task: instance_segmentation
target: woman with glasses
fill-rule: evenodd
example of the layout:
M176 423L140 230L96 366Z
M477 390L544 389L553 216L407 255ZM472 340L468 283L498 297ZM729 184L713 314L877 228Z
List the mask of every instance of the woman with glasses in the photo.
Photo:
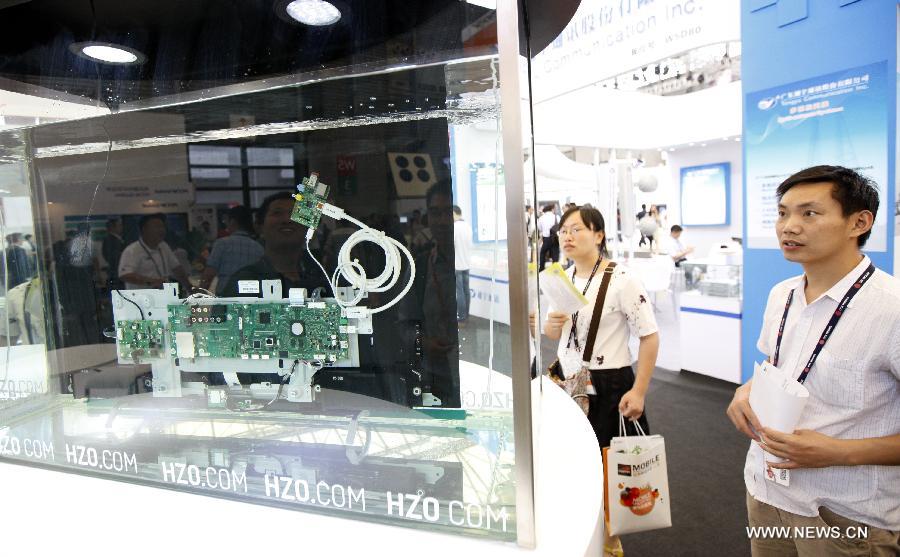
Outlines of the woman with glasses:
M645 432L649 431L644 409L646 393L655 367L659 345L658 328L647 293L639 279L626 268L609 261L606 247L605 224L602 214L594 207L576 207L567 211L561 218L558 233L562 253L574 264L566 271L578 290L589 300L589 304L572 315L557 311L551 306L543 331L548 337L559 340L557 353L564 377L569 379L587 366L595 394L588 393L587 417L594 430L601 448L609 446L612 437L618 436L620 412L626 419L627 434L637 434L633 422L638 421ZM594 308L606 268L613 268L588 366L583 353ZM606 539L606 555L623 555L618 537ZM637 361L637 375L632 368L633 356L629 348L629 338L633 335L640 339Z

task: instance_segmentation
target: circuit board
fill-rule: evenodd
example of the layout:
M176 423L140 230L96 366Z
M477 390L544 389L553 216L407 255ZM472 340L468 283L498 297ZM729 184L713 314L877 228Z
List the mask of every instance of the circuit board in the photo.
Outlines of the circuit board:
M178 358L194 358L198 357L248 359L286 359L319 360L327 364L348 358L350 328L337 303L308 302L304 305L270 304L243 304L235 303L217 304L169 305L168 310L172 344L171 355Z
M296 201L291 216L291 220L312 229L317 228L321 217L323 204L326 202L329 188L326 184L318 182L318 173L312 173L309 178L304 178L301 184L297 186L298 193L294 195Z
M116 323L116 334L120 357L139 360L143 357L158 357L162 355L164 338L164 333L162 322L157 320L121 320Z

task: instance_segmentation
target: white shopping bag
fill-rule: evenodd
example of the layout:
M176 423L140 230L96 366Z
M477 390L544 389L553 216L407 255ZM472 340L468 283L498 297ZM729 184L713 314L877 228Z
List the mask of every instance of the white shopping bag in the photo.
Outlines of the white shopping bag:
M624 418L620 417L620 437L613 438L609 447L603 449L603 463L606 482L605 499L605 516L609 535L618 535L669 527L672 525L664 438L659 435L645 435L636 421L635 425L641 435L625 437Z

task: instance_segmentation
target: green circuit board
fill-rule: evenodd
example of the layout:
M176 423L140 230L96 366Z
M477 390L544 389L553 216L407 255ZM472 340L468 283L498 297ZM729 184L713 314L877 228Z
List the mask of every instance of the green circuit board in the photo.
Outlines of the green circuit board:
M332 302L309 302L295 306L285 304L241 304L237 303L217 304L169 305L168 310L172 345L171 354L175 357L197 357L251 359L287 359L320 360L327 363L349 358L349 339L347 321L338 305Z
M321 218L323 204L326 202L329 188L326 184L318 182L318 173L312 173L310 177L304 178L301 184L297 186L298 193L294 197L296 201L291 216L291 220L312 229L317 228Z
M127 358L132 358L138 360L144 357L158 357L162 354L164 347L164 332L162 322L157 320L121 320L116 322L116 333L119 356Z

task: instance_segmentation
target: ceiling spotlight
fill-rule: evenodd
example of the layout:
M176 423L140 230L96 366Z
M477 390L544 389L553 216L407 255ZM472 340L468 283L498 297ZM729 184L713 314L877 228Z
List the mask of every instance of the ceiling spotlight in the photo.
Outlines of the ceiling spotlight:
M136 65L146 62L146 56L134 49L121 45L90 41L92 42L82 42L70 44L69 48L71 52L80 57L105 64L120 65Z
M290 17L300 23L311 26L325 26L332 25L341 19L341 11L333 4L323 0L294 0L287 4L285 10Z

